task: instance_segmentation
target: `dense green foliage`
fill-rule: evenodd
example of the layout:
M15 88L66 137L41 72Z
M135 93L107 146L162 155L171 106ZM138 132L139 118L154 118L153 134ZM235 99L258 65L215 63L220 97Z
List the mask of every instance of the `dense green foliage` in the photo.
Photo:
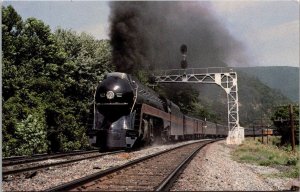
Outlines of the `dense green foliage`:
M281 139L281 145L286 145L291 144L291 138L292 138L291 134L292 134L291 130L290 111L289 106L279 106L281 107L277 107L272 117L272 120L277 129L278 133L282 136ZM299 145L299 106L294 106L293 109L294 130L295 143Z
M12 6L2 7L2 43L3 65L2 76L3 82L2 87L3 119L2 117L3 156L19 155L48 152L67 151L78 149L83 149L88 147L86 132L89 122L89 116L95 88L106 72L114 71L114 66L110 65L111 61L111 48L109 40L96 40L91 36L84 33L79 34L70 30L58 29L54 32L40 20L33 18L28 18L24 22ZM225 92L217 86L204 85L200 86L180 85L159 85L154 88L159 94L168 98L178 105L185 114L210 121L227 124L227 101ZM287 99L255 79L239 72L238 81L239 85L240 117L241 124L246 126L252 123L254 119L260 118L262 114L267 117L271 115L273 106L289 103ZM135 75L145 84L151 87L149 82L150 72L144 69L135 71Z
M48 142L47 139L47 133L45 129L46 127L45 123L45 119L43 113L36 113L32 115L29 115L26 119L21 121L21 122L16 124L16 128L15 133L16 143L18 147L14 151L16 155L25 155L38 154L47 151Z
M99 41L84 33L80 34L70 31L59 29L53 34L48 26L38 19L32 18L28 18L25 22L11 6L7 7L2 7L3 61L3 91L2 95L3 111L3 126L2 130L3 136L3 156L20 155L46 152L65 151L77 149L82 149L88 146L86 134L87 122L89 110L89 106L92 102L95 86L102 77L104 73L113 68L109 64L111 53L109 42L104 40Z

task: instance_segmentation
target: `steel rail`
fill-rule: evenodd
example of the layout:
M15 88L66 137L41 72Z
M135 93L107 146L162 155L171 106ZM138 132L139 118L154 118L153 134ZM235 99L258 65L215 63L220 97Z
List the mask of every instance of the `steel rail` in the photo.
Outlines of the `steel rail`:
M193 143L191 143L179 146L153 154L134 160L119 166L114 167L95 173L66 183L50 188L44 191L50 192L55 191L65 191L74 189L84 184L95 180L103 177L107 175L118 171L134 165L136 164L152 158L171 151L190 145L197 143L205 142L209 140L203 140ZM212 142L214 141L209 141Z
M22 159L28 158L43 157L41 156L56 155L64 154L75 153L86 152L87 150L74 150L75 151L63 152L59 152L50 154L46 153L36 154L31 155L15 156L5 157L1 160L7 161L12 160L12 161ZM95 151L99 149L94 149L96 150L89 150L87 151Z
M3 167L11 166L14 165L30 163L40 161L51 159L53 159L70 156L73 155L79 155L93 153L100 151L98 150L93 150L89 151L83 151L73 152L54 154L43 154L32 156L24 156L15 158L7 158L3 159L2 166Z
M55 166L67 164L75 162L89 159L96 158L103 156L119 153L124 152L124 150L120 150L120 151L109 152L96 155L88 157L81 158L64 161L54 163L44 164L36 166L31 167L27 167L19 169L7 170L3 170L2 174L5 176L9 175L22 173L24 172L33 171L50 167Z
M217 141L220 141L218 140L213 140L213 141L206 143L200 146L196 149L183 161L177 166L161 184L156 187L155 191L170 191L171 188L176 181L179 176L186 167L195 156L201 149L207 145Z

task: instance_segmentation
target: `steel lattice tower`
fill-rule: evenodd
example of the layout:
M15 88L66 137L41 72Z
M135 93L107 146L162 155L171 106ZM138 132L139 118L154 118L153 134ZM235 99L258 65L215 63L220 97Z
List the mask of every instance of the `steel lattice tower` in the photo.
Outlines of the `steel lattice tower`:
M179 69L156 71L155 74L155 81L158 83L197 83L216 84L220 86L225 91L227 95L228 115L228 131L227 144L240 144L244 137L244 129L240 127L239 122L239 111L238 92L237 73L231 69L227 68L191 68L189 69Z

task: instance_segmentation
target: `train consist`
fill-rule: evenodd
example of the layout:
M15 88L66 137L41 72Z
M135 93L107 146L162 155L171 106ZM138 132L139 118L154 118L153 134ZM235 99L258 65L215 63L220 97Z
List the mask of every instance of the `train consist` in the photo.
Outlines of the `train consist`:
M256 129L250 128L244 128L244 133L245 137L260 136L265 135L263 136L271 135L269 136L274 135L276 135L276 132L275 134L273 129L259 128L254 128Z
M179 107L166 98L159 96L152 90L144 86L136 79L132 76L125 73L113 72L106 75L103 81L99 83L94 98L94 119L92 128L88 132L89 140L91 145L105 150L110 149L131 148L135 146L157 142L164 142L178 140L183 140L210 137L226 137L228 131L227 126L217 124L187 116L180 111Z

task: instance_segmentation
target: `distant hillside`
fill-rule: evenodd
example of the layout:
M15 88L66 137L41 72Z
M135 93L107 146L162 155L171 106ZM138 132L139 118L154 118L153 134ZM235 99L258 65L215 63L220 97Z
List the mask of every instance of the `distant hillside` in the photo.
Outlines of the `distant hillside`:
M265 83L257 76L251 75L250 71L247 74L247 68L237 69L238 77L239 114L240 125L246 127L251 125L261 119L264 119L265 123L271 124L271 117L278 106L285 105L292 103L291 99L279 90L280 86L273 88ZM187 114L214 122L225 124L227 124L228 119L227 112L228 112L227 105L227 97L226 92L217 85L213 84L190 84L190 88L181 84L174 84L170 85L164 85L163 91L160 94L165 92L167 97L179 106ZM289 81L273 78L277 81L283 84L282 87L286 86L285 83L289 87L294 87L300 84L295 80L289 80ZM271 83L272 81L272 72L266 72L265 79L268 75ZM253 68L253 73L255 71L263 76L264 72L259 71L259 68ZM287 79L292 77L286 73ZM279 77L285 76L282 73L281 76L277 75ZM191 103L196 103L196 105L191 105ZM286 92L290 92L289 88ZM294 92L289 95L295 94ZM279 69L278 69L280 71L284 71ZM297 98L297 96L293 98Z
M238 78L239 100L240 122L242 126L248 126L259 119L264 118L269 119L273 113L276 106L285 105L291 103L291 101L288 97L284 95L278 90L273 89L261 82L258 78L241 71L238 71ZM216 85L208 85L203 84L197 87L200 93L199 98L201 105L205 106L207 110L216 114L218 122L225 123L227 122L227 116L223 114L227 114L227 102L226 95L225 91L221 89Z
M249 75L258 79L263 83L270 87L270 88L275 89L279 91L284 95L294 102L299 102L299 68L295 67L279 66L273 66L271 67L256 67L240 68L236 68L237 72L243 72Z

